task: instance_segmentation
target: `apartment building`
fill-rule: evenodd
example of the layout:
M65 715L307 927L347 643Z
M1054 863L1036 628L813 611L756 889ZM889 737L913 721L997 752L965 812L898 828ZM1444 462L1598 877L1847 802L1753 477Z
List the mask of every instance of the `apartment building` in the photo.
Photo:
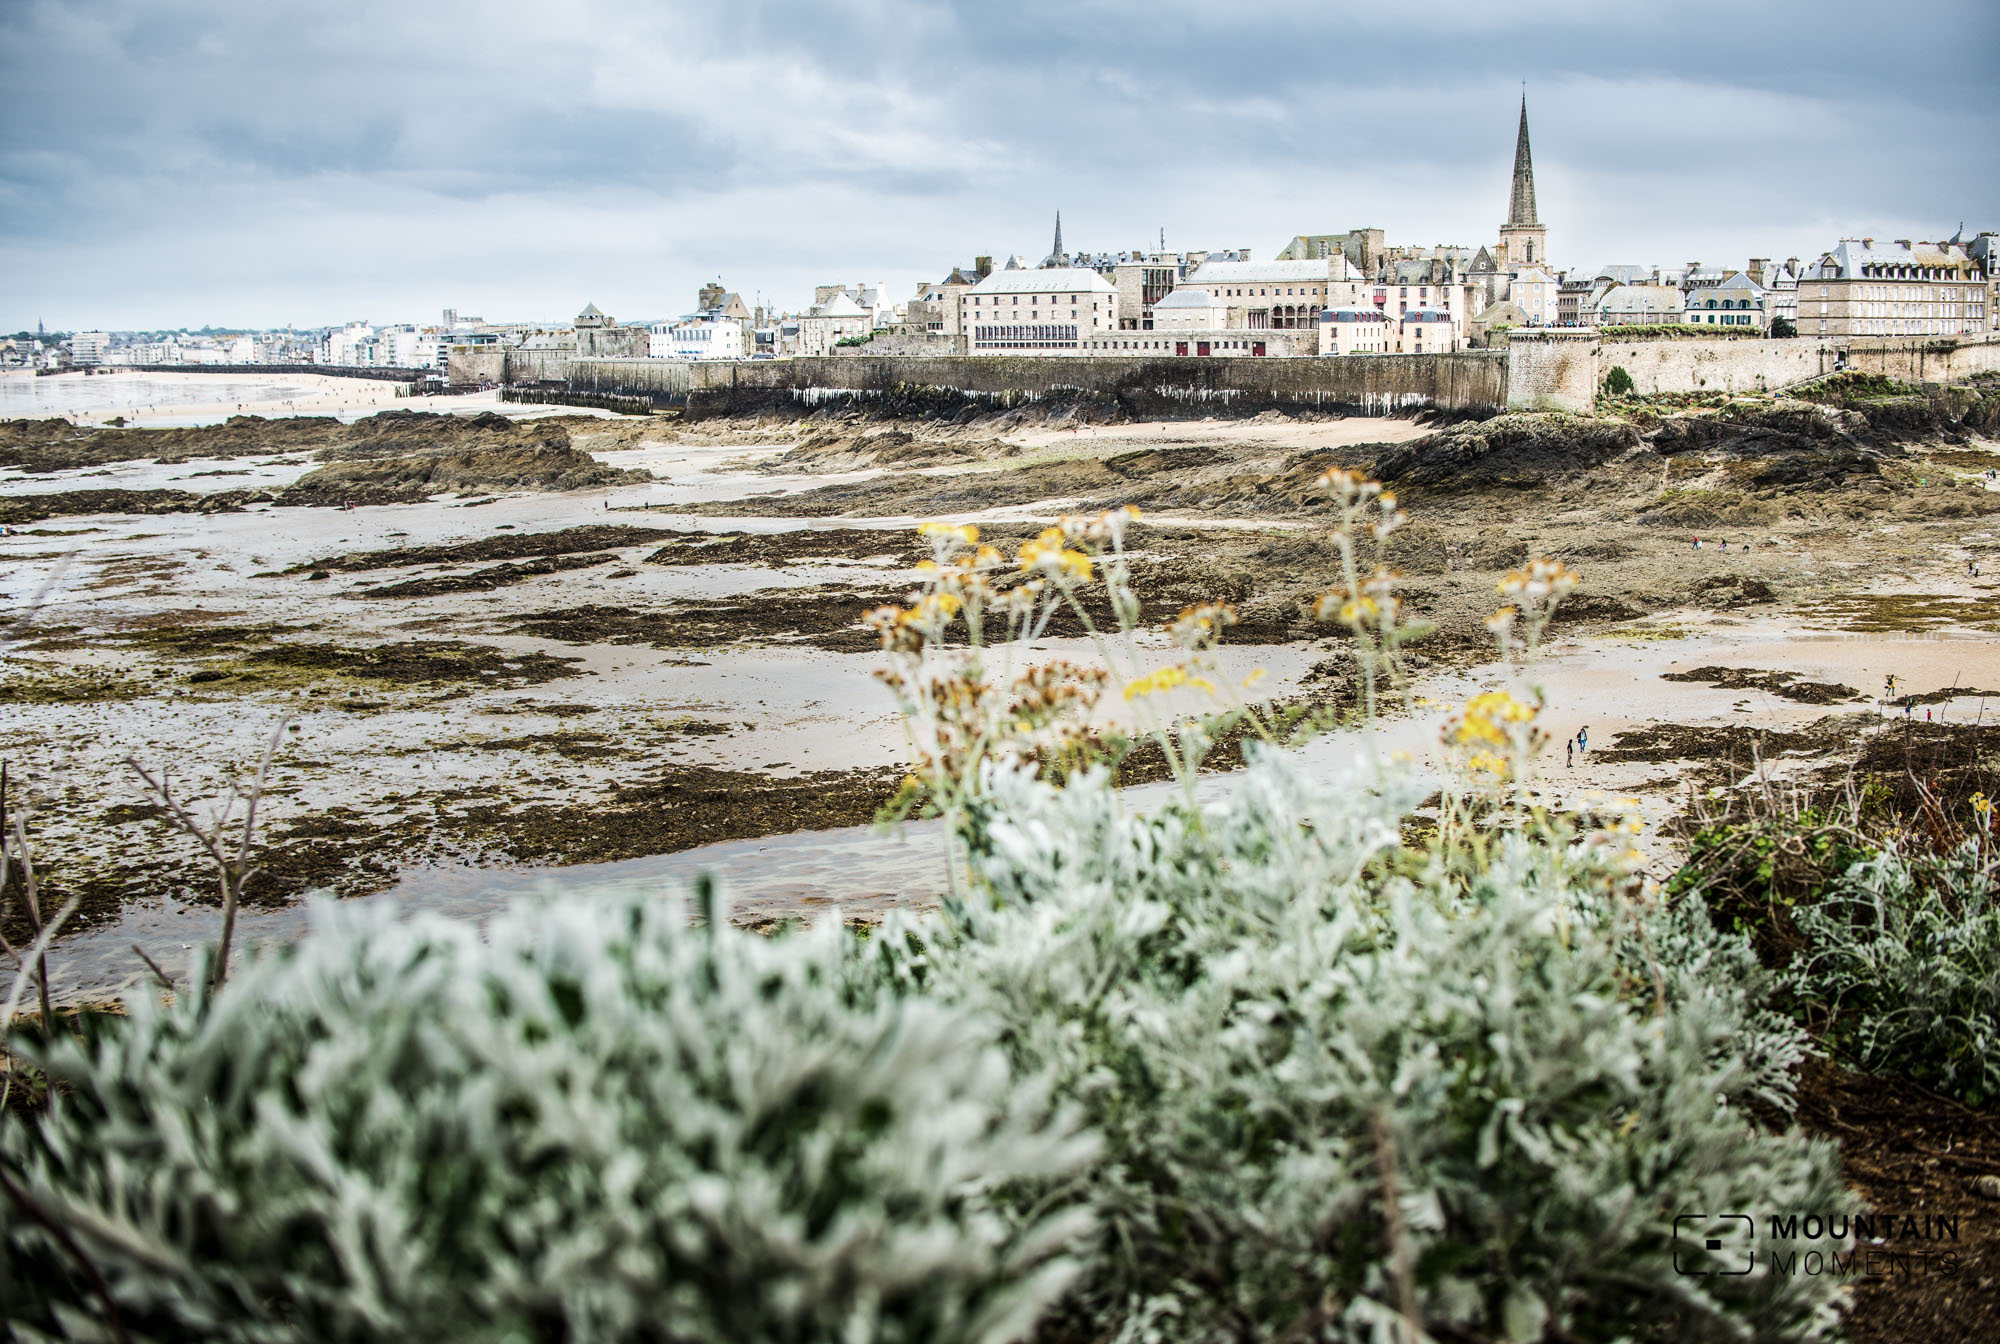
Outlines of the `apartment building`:
M1358 298L1361 276L1341 255L1303 260L1269 261L1206 261L1188 276L1185 285L1207 291L1227 310L1227 326L1234 329L1257 330L1316 329L1319 313L1336 301L1353 302Z
M1799 276L1798 298L1800 334L1817 337L1918 337L1966 334L1991 330L1991 284L1984 270L1961 243L1894 242L1882 244L1871 238L1844 239Z
M1083 354L1095 339L1118 328L1118 292L1098 271L1084 267L1010 268L994 271L960 298L960 328L965 334L969 354Z

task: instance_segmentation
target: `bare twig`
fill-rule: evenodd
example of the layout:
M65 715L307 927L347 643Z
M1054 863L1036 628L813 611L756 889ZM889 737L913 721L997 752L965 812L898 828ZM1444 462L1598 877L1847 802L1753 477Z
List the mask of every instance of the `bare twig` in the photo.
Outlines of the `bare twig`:
M149 969L162 987L171 992L176 988L173 980L143 948L134 942L130 948Z
M26 1216L45 1227L61 1247L78 1265L93 1291L104 1304L105 1325L114 1340L129 1344L129 1338L108 1285L96 1265L85 1252L64 1222L13 1180L4 1165L0 1165L0 1187Z
M179 828L197 841L217 869L223 912L223 927L210 987L219 989L226 979L238 907L244 887L264 870L250 866L257 814L269 768L293 716L284 715L273 728L247 792L233 780L226 798L207 826L198 821L174 795L164 770L157 777L134 757L127 756L127 763L144 783L148 791ZM231 845L224 835L239 799L246 803L240 834Z
M10 1022L19 999L20 979L30 973L29 961L32 960L44 1030L52 1029L53 1020L47 984L46 948L47 940L40 909L38 880L29 853L24 820L16 811L9 819L12 827L0 829L0 890L3 890L14 861L9 853L8 838L9 830L18 849L23 901L36 940L26 956L15 953L10 943L6 950L17 957L18 972L14 996L10 1000L7 1011L0 1019L0 1025ZM77 904L74 897L64 912L65 916Z
M1398 1292L1398 1306L1403 1319L1405 1344L1416 1344L1423 1336L1415 1295L1413 1269L1407 1234L1400 1206L1397 1158L1390 1126L1384 1113L1378 1109L1372 1118L1377 1166L1383 1204L1384 1225L1389 1244L1391 1273Z
M37 937L24 954L12 988L4 1007L0 1009L0 1027L11 1022L18 1008L27 981L34 977L40 986L45 1030L50 1023L45 975L46 966L45 955L50 942L80 903L80 896L73 896L40 930ZM35 976L29 966L31 961L44 973Z

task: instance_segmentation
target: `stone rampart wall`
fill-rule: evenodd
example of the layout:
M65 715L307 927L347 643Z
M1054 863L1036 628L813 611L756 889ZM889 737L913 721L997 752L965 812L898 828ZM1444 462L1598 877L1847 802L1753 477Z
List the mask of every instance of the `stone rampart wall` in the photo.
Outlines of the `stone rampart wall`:
M1849 344L1848 363L1854 369L1915 382L1955 382L1983 373L2000 372L2000 339L1968 337L1918 340L1856 339Z
M525 352L510 351L499 345L451 346L447 352L448 383L454 387L475 387L507 382L508 365Z
M1599 379L1595 333L1587 330L1567 331L1560 330L1528 331L1512 331L1503 357L1507 365L1507 408L1514 410L1552 410L1585 412L1593 408Z
M1240 415L1275 409L1395 414L1430 408L1484 412L1500 409L1506 402L1506 358L1489 352L1426 356L1289 359L1249 357L1233 358L1004 357L878 358L861 355L795 360L703 363L687 366L689 414L794 413L825 405L871 406L906 413L948 414L967 407L1001 409L1048 400L1101 403L1141 418L1217 413Z
M309 374L332 377L345 377L379 381L417 382L435 374L435 369L423 368L338 366L313 363L262 363L258 364L220 364L198 365L176 364L142 364L100 367L106 370L116 368L147 372L223 374Z
M1615 367L1623 367L1632 376L1638 395L1698 392L1747 393L1771 391L1832 371L1839 352L1833 344L1814 338L1770 339L1757 338L1715 339L1674 338L1633 341L1603 340L1597 351L1599 383Z

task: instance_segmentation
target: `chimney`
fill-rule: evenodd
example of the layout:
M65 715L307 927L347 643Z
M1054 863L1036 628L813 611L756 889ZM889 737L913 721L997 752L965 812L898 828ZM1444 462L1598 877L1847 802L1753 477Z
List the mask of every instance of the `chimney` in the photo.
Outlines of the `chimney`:
M990 275L993 269L992 256L980 256L975 258L975 267L977 276L982 280Z
M1747 274L1754 283L1760 286L1764 285L1764 278L1769 259L1753 257L1749 259Z
M1246 262L1252 259L1250 249L1246 247L1238 249L1239 259Z
M1796 275L1799 271L1799 259L1795 257L1791 257L1786 259L1785 268L1786 273L1790 275Z
M1894 240L1898 246L1906 250L1912 250L1912 241L1907 239Z

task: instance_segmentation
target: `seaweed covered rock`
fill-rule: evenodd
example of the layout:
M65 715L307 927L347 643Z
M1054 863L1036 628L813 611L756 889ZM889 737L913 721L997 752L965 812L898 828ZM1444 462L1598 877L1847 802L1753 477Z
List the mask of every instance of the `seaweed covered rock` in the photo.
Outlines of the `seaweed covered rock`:
M1371 472L1397 488L1469 489L1484 487L1536 488L1571 479L1644 450L1638 430L1624 421L1542 413L1499 415L1487 420L1456 425L1419 440L1389 448L1376 458Z
M322 452L328 463L305 474L284 491L279 502L290 505L417 502L442 492L557 491L600 487L652 480L649 471L611 468L573 445L565 427L546 421L513 422L494 414L465 418L398 411L371 418L371 433Z

